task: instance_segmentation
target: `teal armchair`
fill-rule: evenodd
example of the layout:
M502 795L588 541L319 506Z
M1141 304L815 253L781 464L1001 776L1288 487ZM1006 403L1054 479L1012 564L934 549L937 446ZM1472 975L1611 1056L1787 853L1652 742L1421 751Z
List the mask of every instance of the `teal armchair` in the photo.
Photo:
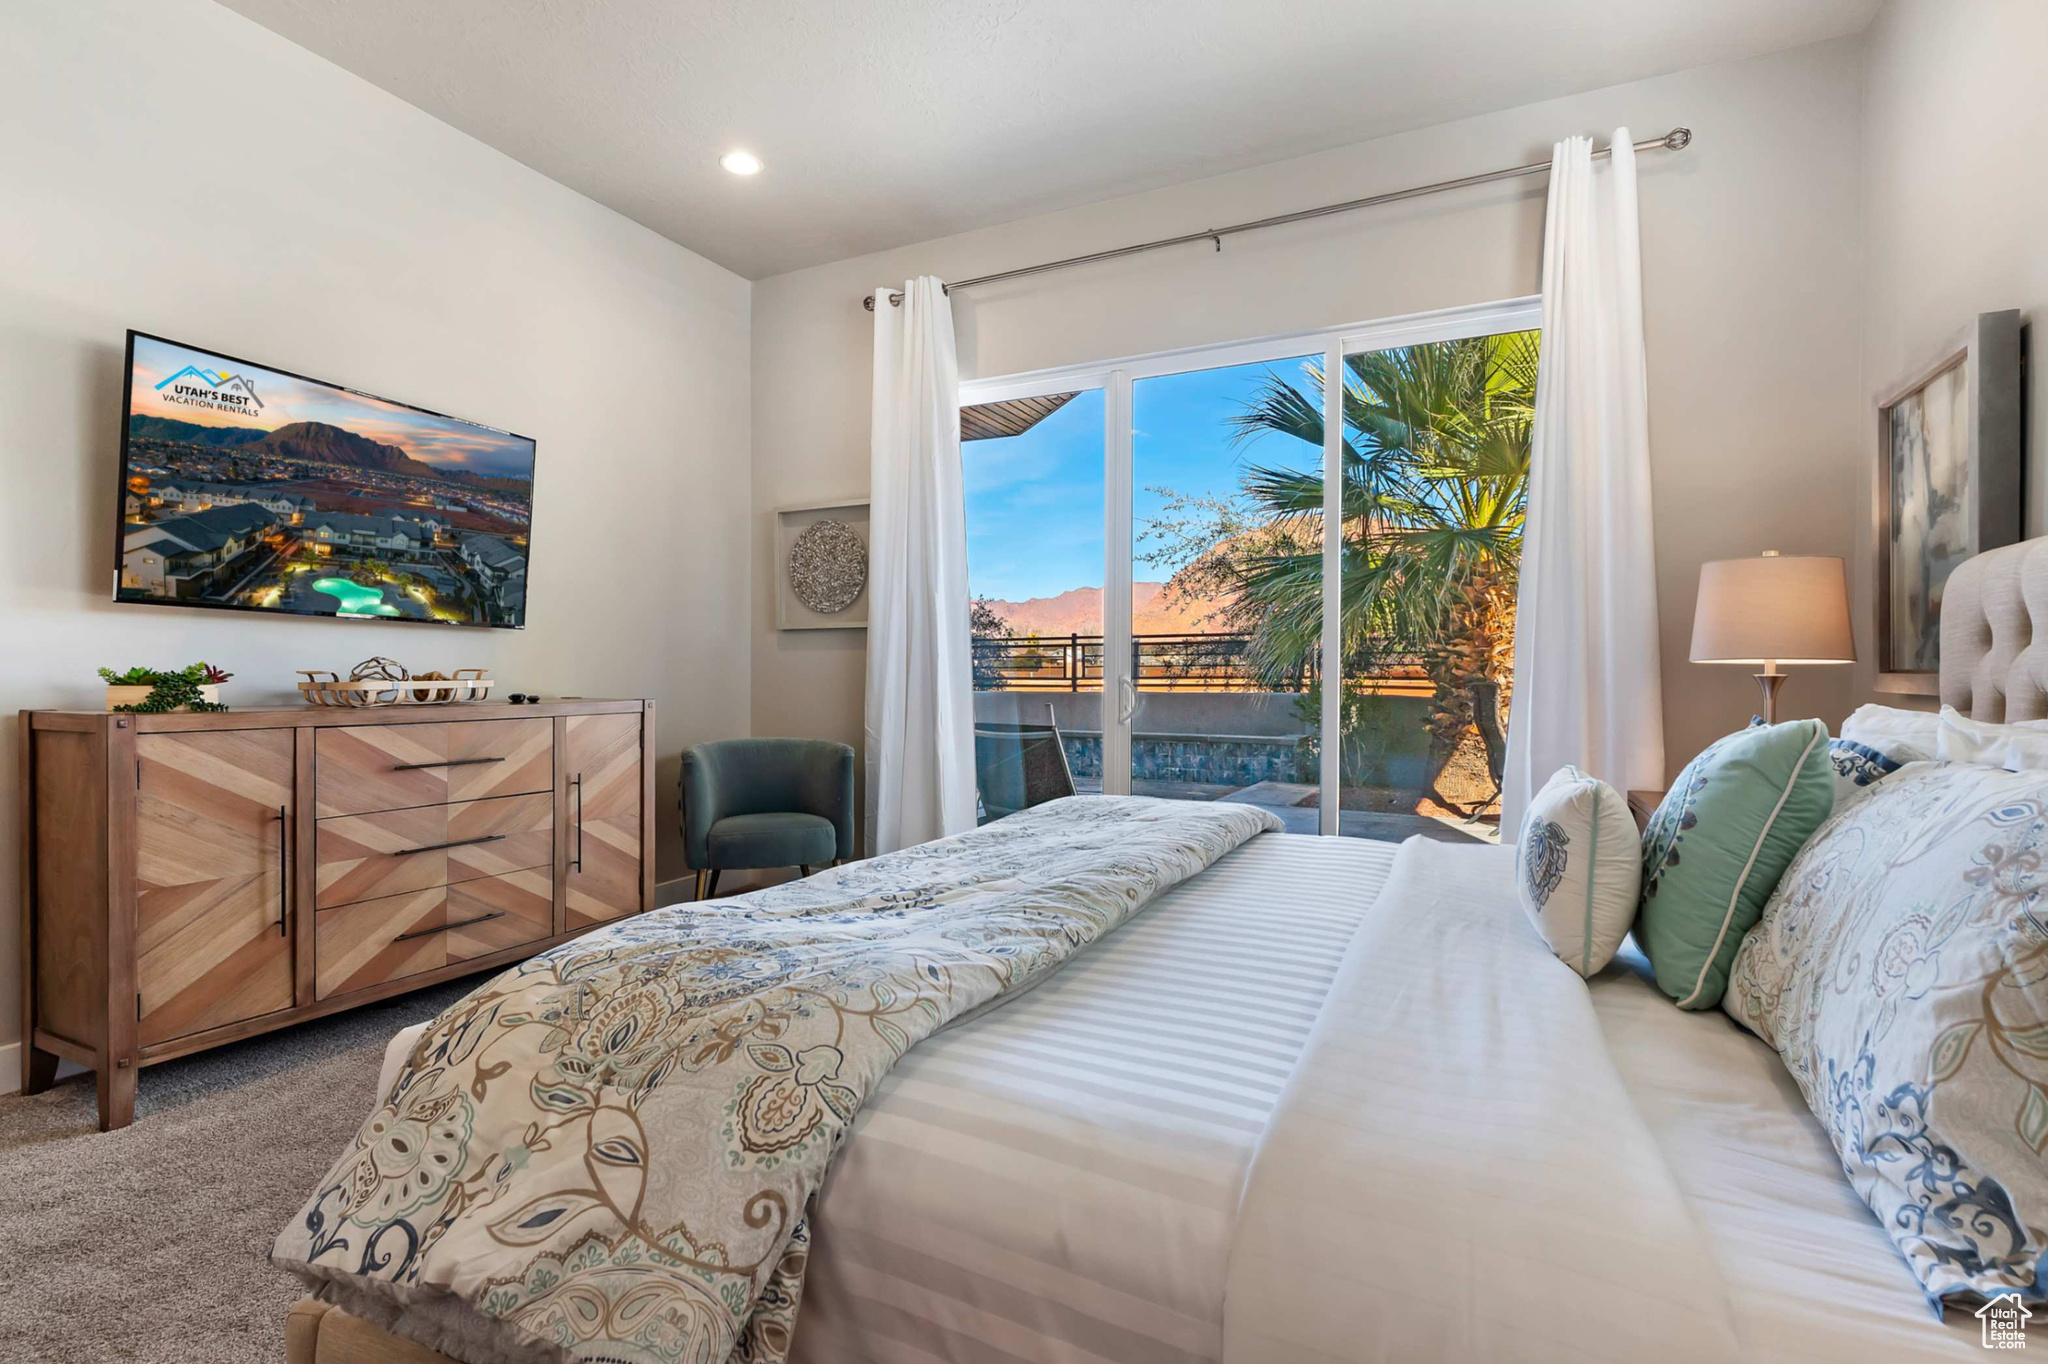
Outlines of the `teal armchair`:
M684 749L681 782L682 827L687 861L697 873L696 899L712 898L720 871L794 866L807 876L812 866L844 861L854 857L854 750L848 745L821 739L731 739L695 745Z

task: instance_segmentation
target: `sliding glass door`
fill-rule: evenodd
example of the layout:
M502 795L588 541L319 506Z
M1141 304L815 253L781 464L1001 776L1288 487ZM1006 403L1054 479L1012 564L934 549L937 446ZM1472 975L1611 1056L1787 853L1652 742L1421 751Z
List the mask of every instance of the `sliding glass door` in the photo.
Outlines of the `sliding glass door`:
M1277 813L1292 832L1317 832L1320 777L1314 751L1322 600L1321 393L1320 354L1208 367L1136 379L1131 383L1131 525L1130 644L1122 711L1127 714L1129 790L1136 795L1257 803Z
M978 773L992 818L1066 789L1260 804L1292 831L1374 838L1495 839L1511 684L1513 610L1538 348L1535 299L1265 341L1135 359L1112 366L965 385L962 424L974 617Z

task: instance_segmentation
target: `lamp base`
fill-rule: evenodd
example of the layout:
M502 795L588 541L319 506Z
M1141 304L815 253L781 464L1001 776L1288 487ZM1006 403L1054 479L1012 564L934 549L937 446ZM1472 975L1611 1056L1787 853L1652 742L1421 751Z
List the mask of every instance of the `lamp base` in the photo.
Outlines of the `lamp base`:
M1788 675L1781 672L1765 672L1753 675L1763 694L1764 702L1764 716L1766 724L1775 724L1778 693Z

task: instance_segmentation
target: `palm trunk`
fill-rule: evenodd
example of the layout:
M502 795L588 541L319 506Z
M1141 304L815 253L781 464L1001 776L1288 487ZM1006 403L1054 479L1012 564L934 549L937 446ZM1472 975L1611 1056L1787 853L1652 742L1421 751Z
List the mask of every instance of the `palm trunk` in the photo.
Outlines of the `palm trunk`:
M1458 588L1457 597L1445 614L1440 644L1426 652L1426 666L1434 688L1430 725L1431 739L1425 779L1431 799L1462 816L1472 816L1496 799L1504 777L1506 740L1501 708L1506 689L1503 679L1511 667L1512 603L1492 574L1476 573ZM1483 745L1493 789L1482 801L1452 799L1440 788L1444 769L1471 735Z

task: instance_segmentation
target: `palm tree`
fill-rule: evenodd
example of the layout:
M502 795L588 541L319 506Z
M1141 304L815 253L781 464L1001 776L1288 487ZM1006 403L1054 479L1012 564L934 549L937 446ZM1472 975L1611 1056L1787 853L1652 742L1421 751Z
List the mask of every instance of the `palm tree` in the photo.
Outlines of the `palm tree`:
M1504 765L1504 713L1511 675L1513 613L1523 525L1538 355L1538 332L1526 331L1345 356L1341 577L1342 648L1347 679L1364 679L1391 656L1418 658L1432 687L1431 744L1426 785L1438 802L1457 809L1437 788L1444 766L1476 730L1497 790ZM1234 625L1250 633L1252 658L1274 680L1297 672L1317 654L1321 638L1322 474L1255 465L1244 471L1243 490L1269 531L1227 555ZM1240 440L1271 431L1323 447L1322 374L1310 364L1303 388L1274 373L1234 422Z

